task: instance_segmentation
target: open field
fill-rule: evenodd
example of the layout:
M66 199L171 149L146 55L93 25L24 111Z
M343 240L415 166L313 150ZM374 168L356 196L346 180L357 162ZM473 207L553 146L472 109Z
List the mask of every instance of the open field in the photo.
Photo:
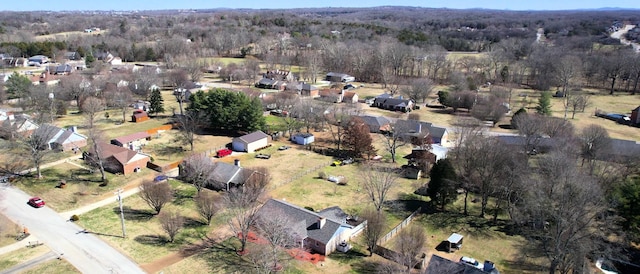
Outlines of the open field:
M108 30L102 28L102 30L89 33L85 32L82 30L78 31L74 31L62 32L44 35L35 36L35 40L40 41L63 41L67 40L67 41L76 39L83 36L98 36L103 35L108 33Z
M141 264L151 262L168 254L177 251L184 246L198 241L214 228L223 224L220 219L214 219L211 227L201 223L201 219L195 210L195 206L192 198L197 193L194 187L175 180L169 180L175 192L175 200L171 203L166 205L162 210L178 210L186 219L185 227L177 236L173 243L168 242L166 234L161 228L157 217L149 206L137 195L124 199L125 220L127 237L122 239L122 233L117 202L81 215L78 224L86 228L90 233L94 233Z
M72 163L65 163L41 170L44 178L38 179L30 177L16 181L16 185L28 193L34 196L39 196L44 199L48 206L55 210L60 212L76 208L94 202L107 194L112 197L115 189L120 188L132 182L140 181L145 178L151 178L158 172L148 169L144 169L140 172L125 176L106 173L109 183L105 186L101 186L100 175L98 171L91 173L86 169L81 167L82 165L81 160L73 160ZM62 181L66 181L66 188L61 188L55 187Z

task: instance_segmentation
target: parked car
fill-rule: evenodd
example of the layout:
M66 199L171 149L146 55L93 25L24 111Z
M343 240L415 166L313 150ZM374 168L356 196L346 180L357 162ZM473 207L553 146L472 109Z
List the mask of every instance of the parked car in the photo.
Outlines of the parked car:
M280 150L287 150L291 148L290 146L281 146L277 149Z
M354 159L352 158L349 158L345 159L341 161L341 165L346 165L354 163Z
M232 150L227 148L219 150L216 152L216 156L219 158L221 158L232 154Z
M474 258L463 256L460 260L460 262L465 263L474 267L478 269L483 270L484 266L482 263L480 263L476 260Z
M29 199L28 204L32 206L32 207L39 208L45 206L45 201L38 197L33 197Z
M270 159L271 155L267 154L265 154L259 153L258 155L257 153L255 157L261 159Z

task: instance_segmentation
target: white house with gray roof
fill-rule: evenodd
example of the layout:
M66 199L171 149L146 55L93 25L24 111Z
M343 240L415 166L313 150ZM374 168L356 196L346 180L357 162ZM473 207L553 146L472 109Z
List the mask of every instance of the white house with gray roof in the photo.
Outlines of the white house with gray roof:
M347 242L362 225L358 225L350 221L347 214L338 207L334 207L328 208L319 212L315 212L286 202L281 200L269 199L258 212L259 218L269 218L277 214L282 214L292 223L290 231L292 235L299 242L301 248L310 249L318 253L325 255L331 254L341 242Z

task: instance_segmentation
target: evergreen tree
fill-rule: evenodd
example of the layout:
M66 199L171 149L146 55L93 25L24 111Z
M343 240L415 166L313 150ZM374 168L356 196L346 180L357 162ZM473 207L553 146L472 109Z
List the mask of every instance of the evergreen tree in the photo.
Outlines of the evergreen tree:
M249 98L245 93L232 92L221 89L217 89L206 92L198 91L190 97L190 106L186 109L205 113L209 121L209 127L215 129L219 129L245 131L253 131L265 129L266 122L264 117L262 104L258 98Z
M151 92L149 100L150 104L150 108L149 113L150 114L164 113L165 112L163 100L160 90L158 88L154 88Z
M522 115L527 115L527 112L525 108L521 108L513 114L511 121L511 126L513 129L517 129L518 127L518 120L521 114Z
M614 193L615 199L617 203L617 208L619 216L623 218L622 226L626 231L630 232L630 236L634 239L640 239L640 180L638 177L623 184L616 189Z
M430 172L430 180L427 191L427 195L431 198L432 205L439 206L441 210L445 210L445 206L454 202L457 197L456 175L455 170L450 160L445 158L437 161L433 166Z
M549 116L551 115L551 93L547 91L543 92L542 93L540 99L539 97L538 105L536 108L538 114Z
M7 91L8 99L22 98L26 98L28 95L32 86L32 82L27 76L21 75L16 72L14 72L9 78L5 84L5 90Z

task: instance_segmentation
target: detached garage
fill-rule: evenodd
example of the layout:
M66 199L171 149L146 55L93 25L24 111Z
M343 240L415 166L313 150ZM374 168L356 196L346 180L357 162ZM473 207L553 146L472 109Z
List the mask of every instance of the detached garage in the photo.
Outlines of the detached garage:
M299 133L292 136L291 139L294 143L301 145L306 145L314 142L314 135L309 133Z
M232 147L234 151L246 152L251 153L257 150L268 146L268 135L261 131L257 131L252 133L239 137L233 139L232 143Z

